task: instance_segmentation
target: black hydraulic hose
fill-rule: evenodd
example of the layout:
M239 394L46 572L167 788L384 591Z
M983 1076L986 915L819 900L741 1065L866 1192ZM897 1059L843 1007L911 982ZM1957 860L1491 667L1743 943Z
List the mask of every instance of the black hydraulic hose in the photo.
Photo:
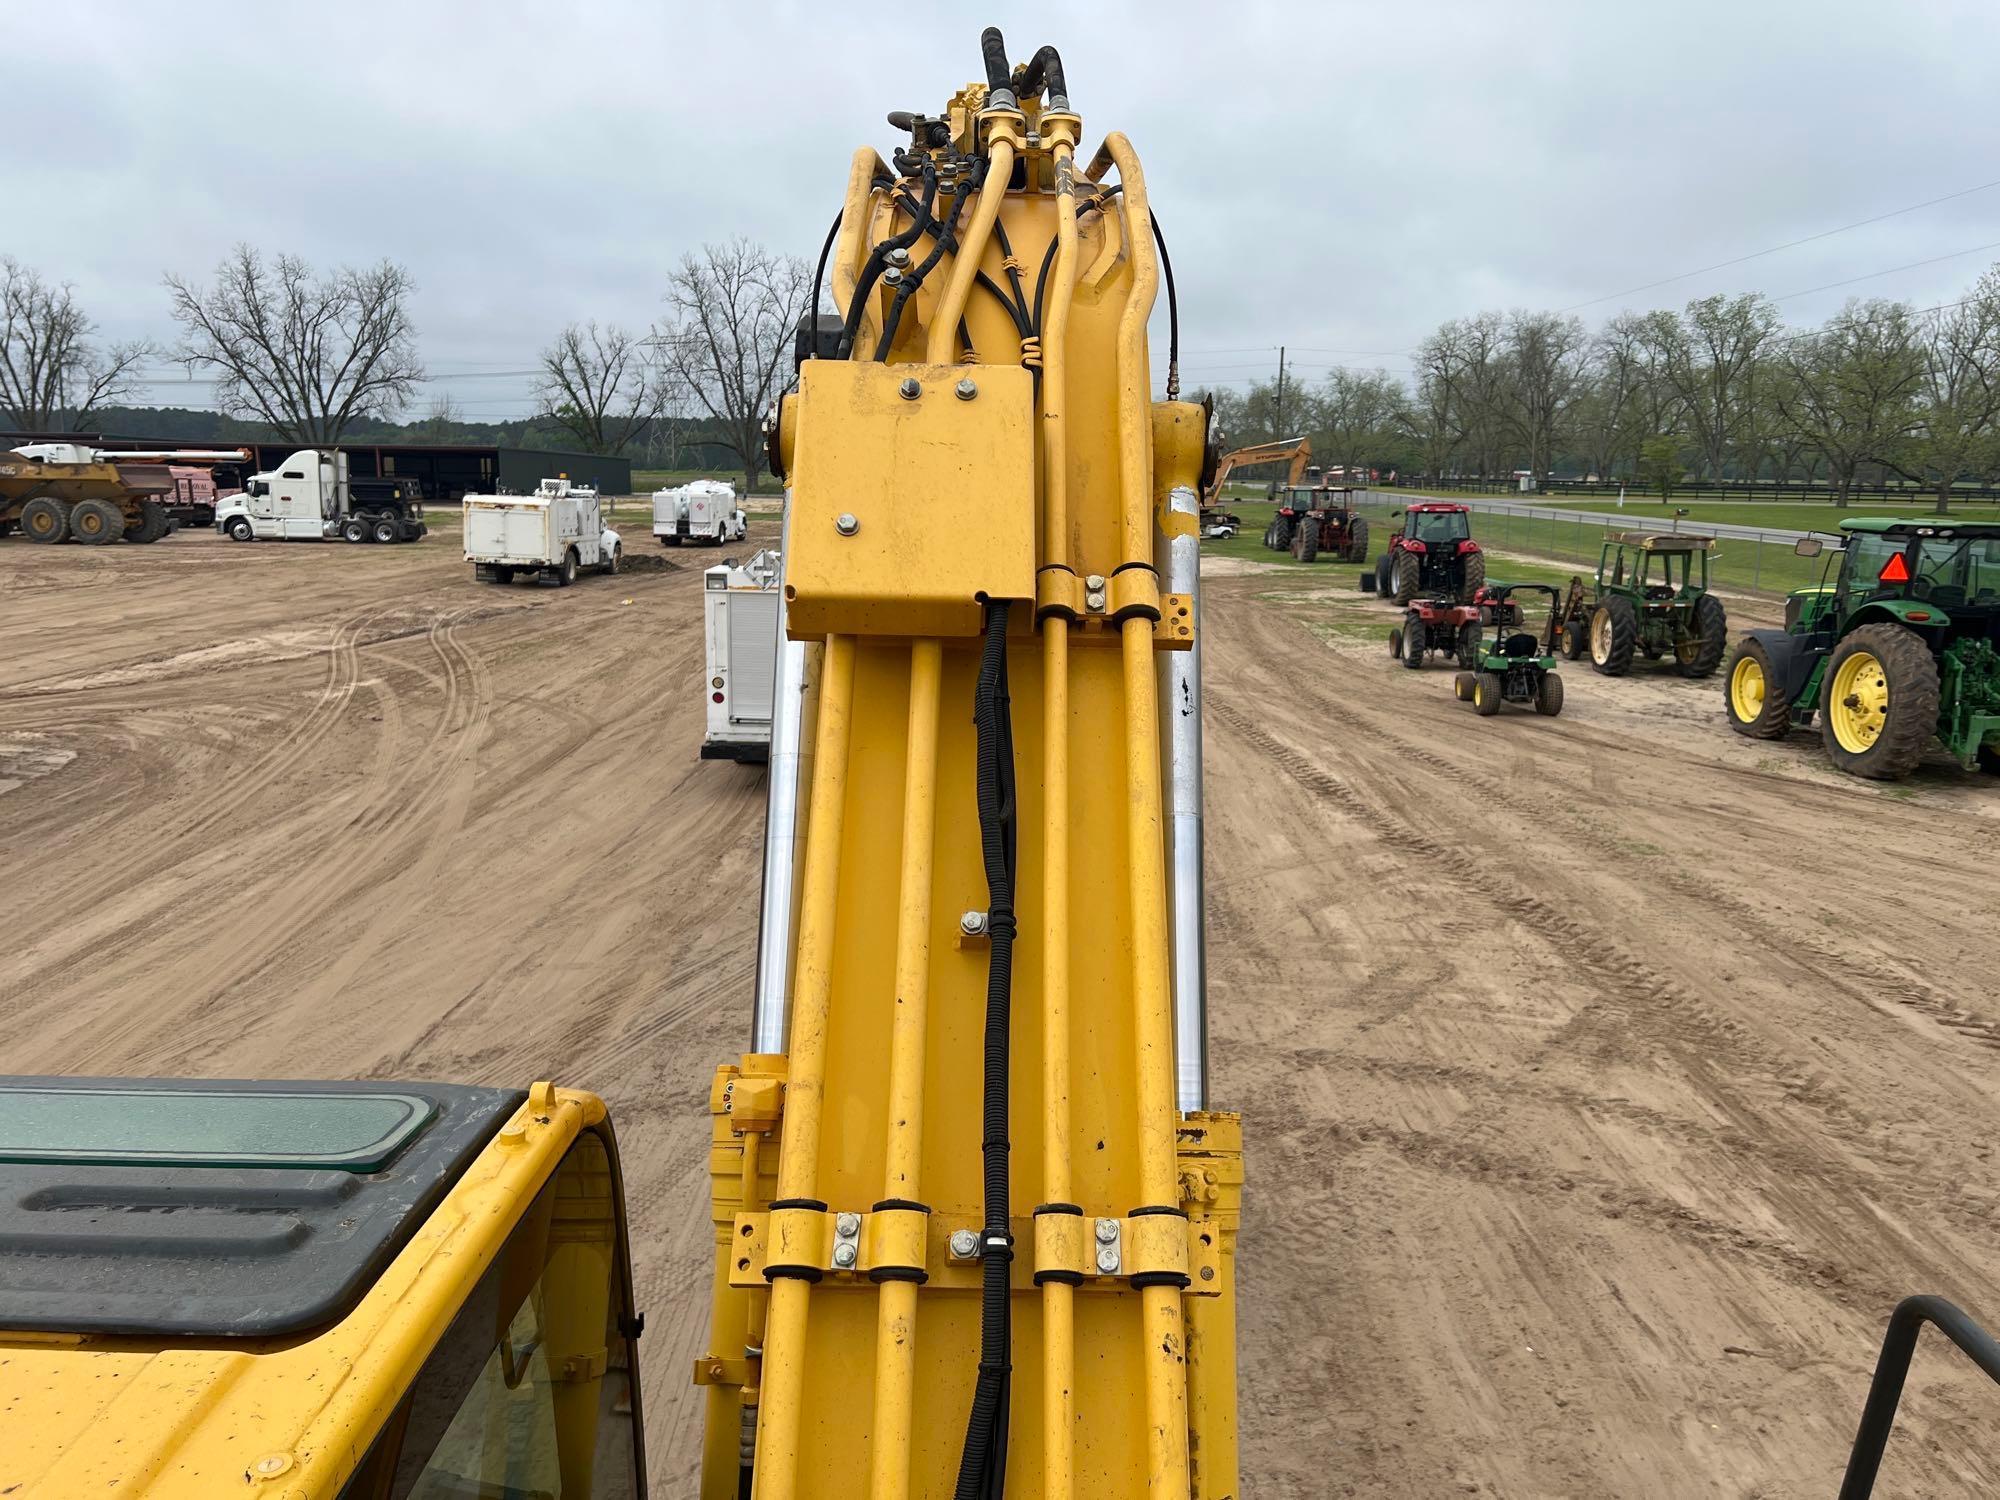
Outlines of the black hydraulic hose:
M976 284L997 298L1016 326L1019 337L1028 337L1034 330L1025 320L1026 314L984 270L975 272ZM956 237L951 231L951 226L933 222L925 231L941 238L946 248L955 252L958 247ZM914 211L914 202L905 195L898 201L907 209Z
M982 1131L984 1214L979 1364L973 1400L954 1493L955 1500L998 1500L1005 1482L1010 1375L1009 1285L1013 1255L1009 1197L1009 1049L1012 963L1016 924L1013 902L1016 855L1016 793L1006 641L1009 606L1004 600L987 602L984 650L975 696L977 799L983 863L988 887L989 954L985 1020Z
M922 201L913 207L913 222L906 230L888 237L873 248L855 287L835 357L843 359L851 358L854 343L869 295L887 262L887 256L892 250L905 249L921 237L929 225L938 185L936 175L927 165L924 171L924 191Z
M1026 297L1020 270L1001 219L995 218L993 231L1002 254L1005 271L1012 289L1016 323L1024 337L1030 336L1035 326Z
M1171 260L1157 218L1149 209L1152 233L1159 250L1168 297L1170 322L1166 396L1169 401L1178 399L1179 389L1178 357L1179 353L1179 331L1177 298Z
M1033 311L1033 331L1038 338L1044 330L1044 305L1047 280L1058 252L1060 238L1052 238L1045 254L1037 279ZM1078 208L1079 218L1084 212L1101 211L1105 204L1121 190L1116 184L1100 197Z
M1067 89L1060 56L1054 45L1043 45L1024 67L1020 91L1025 98L1041 94L1045 86L1052 108L1068 109Z
M815 352L811 357L816 357L818 334L817 322L821 303L821 290L824 282L825 272L831 249L837 237L845 212L844 208L835 217L824 240L815 268L810 315L814 322L812 343L808 347Z
M993 102L991 95L1005 93L1012 102L1011 70L1003 37L1000 28L989 26L982 32L981 43L989 94L989 103Z
M947 248L945 238L939 235L929 256L906 276L884 321L883 331L874 356L876 362L886 361L905 307L944 254ZM955 223L964 201L971 189L970 182L962 181L953 187L953 204L950 214L944 222L947 227Z

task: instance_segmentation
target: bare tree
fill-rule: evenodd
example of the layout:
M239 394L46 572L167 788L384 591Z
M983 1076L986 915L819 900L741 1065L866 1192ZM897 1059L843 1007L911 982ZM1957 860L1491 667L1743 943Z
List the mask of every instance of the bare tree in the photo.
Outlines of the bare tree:
M2000 454L2000 266L1985 272L1968 299L1929 311L1917 328L1916 348L1921 370L1921 426L1913 440L1912 469L1934 489L1937 515L1947 514L1953 486L1962 473L1985 471Z
M217 405L227 414L264 419L282 440L310 445L335 442L356 420L393 415L408 403L424 376L406 303L414 285L406 269L386 260L368 269L340 268L321 277L301 258L280 254L268 267L257 250L241 244L217 266L212 288L170 274L164 279L184 338L176 356L192 371L199 366L215 372Z
M12 427L27 431L82 430L94 409L130 395L138 364L154 351L142 341L99 348L92 342L94 324L76 303L71 285L52 286L11 257L0 257L0 413Z
M1525 464L1538 482L1547 479L1553 465L1557 444L1565 437L1572 409L1584 390L1588 343L1583 323L1574 316L1516 311L1507 320L1503 344L1508 372L1503 398L1508 421L1520 444Z
M1314 401L1315 431L1323 435L1323 443L1315 446L1324 463L1351 466L1379 454L1369 451L1402 425L1407 398L1400 382L1382 369L1370 372L1334 369L1323 384Z
M421 426L423 433L434 441L446 440L463 420L462 412L449 392L439 391L428 403Z
M1719 295L1691 302L1677 323L1659 318L1652 322L1662 374L1679 396L1704 479L1720 479L1730 454L1752 420L1751 378L1757 358L1778 325L1775 307L1759 293L1729 298Z
M1786 339L1781 356L1787 378L1779 384L1777 398L1781 419L1801 433L1827 461L1837 506L1846 507L1858 466L1867 461L1890 462L1921 421L1916 402L1923 378L1912 311L1902 303L1852 301L1820 330Z
M535 393L543 416L567 430L590 453L616 455L647 433L671 403L677 383L661 363L659 341L635 335L616 325L599 325L594 321L567 326L554 343L541 351Z
M666 294L670 320L654 332L665 368L719 431L717 441L742 463L745 491L752 490L765 461L762 421L787 379L786 368L796 325L808 309L812 293L810 264L800 258L776 255L744 238L687 255L671 275Z

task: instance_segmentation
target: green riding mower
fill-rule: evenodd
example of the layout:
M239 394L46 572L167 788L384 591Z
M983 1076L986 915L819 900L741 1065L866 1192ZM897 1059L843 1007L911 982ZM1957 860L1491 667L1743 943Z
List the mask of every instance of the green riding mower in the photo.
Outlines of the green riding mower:
M1603 544L1593 587L1575 577L1560 605L1560 646L1566 659L1577 660L1587 652L1594 668L1605 675L1622 676L1628 672L1636 652L1652 662L1669 656L1679 674L1693 679L1711 676L1722 662L1729 641L1726 609L1709 587L1709 562L1717 544L1713 538L1676 534L1625 533L1608 536Z
M1859 776L1888 780L1909 774L1936 738L1964 768L2000 772L2000 524L1858 518L1843 521L1836 553L1820 537L1806 536L1794 549L1804 558L1828 554L1820 585L1788 595L1784 630L1752 630L1739 641L1725 673L1725 705L1731 728L1751 738L1776 739L1818 717L1822 742L1834 767Z
M1564 687L1557 673L1555 651L1563 600L1558 590L1546 584L1514 583L1488 585L1479 593L1479 611L1485 627L1475 667L1455 674L1454 691L1459 701L1470 701L1481 716L1496 715L1505 701L1533 707L1537 713L1550 716L1561 713ZM1523 593L1547 594L1550 602L1549 624L1541 637L1519 629L1525 615L1520 601L1513 596Z

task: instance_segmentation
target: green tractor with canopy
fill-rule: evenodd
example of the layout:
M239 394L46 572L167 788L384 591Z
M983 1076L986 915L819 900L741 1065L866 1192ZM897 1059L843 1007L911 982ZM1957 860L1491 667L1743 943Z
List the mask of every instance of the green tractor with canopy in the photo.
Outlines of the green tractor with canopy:
M1752 630L1739 641L1725 672L1725 706L1732 729L1751 738L1776 739L1817 717L1828 758L1842 772L1888 780L1909 774L1936 738L1964 768L2000 772L2000 523L1924 523L1913 520L1858 518L1841 522L1842 537L1816 585L1788 595L1784 630ZM1828 550L1822 538L1809 536L1797 543L1799 556L1815 557ZM1825 581L1836 555L1840 563L1831 583Z
M1574 661L1588 652L1593 667L1602 674L1619 677L1629 672L1635 652L1654 662L1666 656L1683 677L1710 677L1721 664L1728 645L1728 620L1722 601L1710 590L1709 563L1717 544L1713 538L1686 534L1613 533L1603 541L1594 589L1575 578L1560 608L1562 654Z

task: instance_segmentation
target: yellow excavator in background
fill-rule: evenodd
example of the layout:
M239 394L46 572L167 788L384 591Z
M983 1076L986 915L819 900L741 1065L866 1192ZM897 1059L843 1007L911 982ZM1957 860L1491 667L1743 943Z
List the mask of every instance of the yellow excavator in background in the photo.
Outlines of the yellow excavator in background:
M897 113L891 159L862 149L822 260L839 316L801 326L798 385L773 418L770 441L790 485L782 594L788 622L774 739L752 1052L719 1068L710 1101L714 1251L711 1344L692 1372L707 1408L699 1493L706 1498L1236 1495L1234 1251L1242 1176L1238 1117L1207 1111L1201 927L1198 497L1210 458L1204 408L1150 392L1147 326L1168 267L1134 149L1114 132L1090 155L1054 48L1015 69L989 29L983 76L932 114ZM623 1497L645 1493L637 1337L617 1151L602 1100L542 1083L523 1091L432 1085L12 1078L0 1087L0 1490L24 1497Z
M1284 489L1296 488L1311 463L1312 451L1309 439L1299 438L1243 447L1222 454L1203 492L1200 510L1200 519L1203 535L1232 536L1241 528L1240 518L1222 508L1223 490L1233 469L1290 460Z

